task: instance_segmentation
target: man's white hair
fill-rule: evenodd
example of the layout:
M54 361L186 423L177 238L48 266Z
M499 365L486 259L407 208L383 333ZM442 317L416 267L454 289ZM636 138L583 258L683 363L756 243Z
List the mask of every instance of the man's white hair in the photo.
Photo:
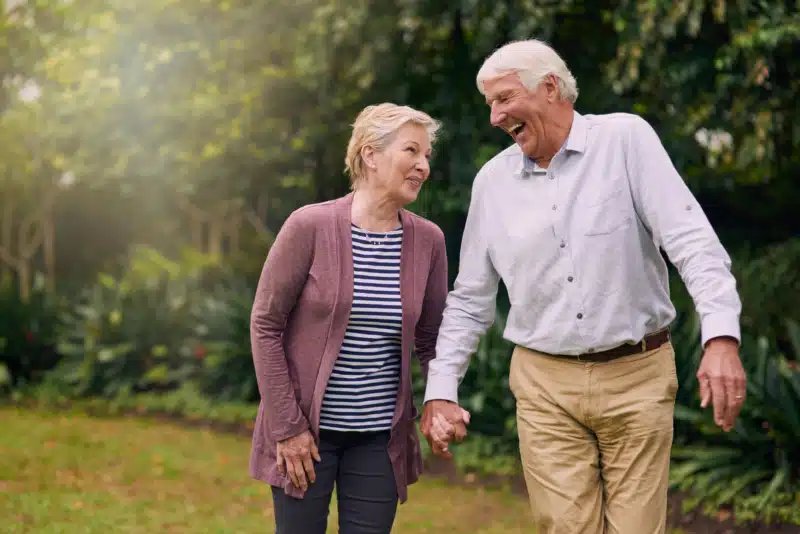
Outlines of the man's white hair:
M574 104L578 96L578 90L576 81L563 59L548 45L538 39L511 42L498 49L485 60L477 75L476 83L481 94L485 94L484 85L486 81L501 77L512 73L516 73L525 87L530 90L535 90L544 78L550 74L554 75L558 81L558 85L561 98Z

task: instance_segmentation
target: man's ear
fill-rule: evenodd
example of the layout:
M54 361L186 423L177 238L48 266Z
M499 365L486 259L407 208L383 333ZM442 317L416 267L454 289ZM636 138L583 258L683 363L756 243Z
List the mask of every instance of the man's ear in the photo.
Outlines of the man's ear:
M549 103L550 102L554 102L560 99L560 89L558 83L558 79L552 74L548 74L542 81L542 86L545 90L545 95Z

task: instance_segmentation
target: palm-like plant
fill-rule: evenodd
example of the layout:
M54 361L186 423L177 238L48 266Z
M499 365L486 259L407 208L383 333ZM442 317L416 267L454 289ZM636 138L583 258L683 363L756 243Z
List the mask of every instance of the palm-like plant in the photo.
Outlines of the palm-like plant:
M674 488L688 490L695 496L695 501L713 506L736 504L746 516L749 511L761 515L773 512L786 521L796 514L795 520L800 520L799 502L791 502L793 492L800 496L800 375L794 362L778 352L765 337L751 338L745 337L742 347L742 358L748 377L747 398L734 429L726 434L713 422L713 409L699 409L696 380L687 379L676 409L676 421L679 427L673 452L672 484ZM679 353L679 367L684 367L684 378L698 363L698 346ZM793 348L795 362L800 354L800 326L789 321L788 329Z

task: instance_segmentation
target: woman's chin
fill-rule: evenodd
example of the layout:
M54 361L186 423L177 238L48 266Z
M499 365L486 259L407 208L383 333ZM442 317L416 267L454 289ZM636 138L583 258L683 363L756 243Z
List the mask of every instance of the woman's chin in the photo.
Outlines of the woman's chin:
M398 191L397 200L404 206L412 203L417 200L420 189L418 188L404 187L402 190Z

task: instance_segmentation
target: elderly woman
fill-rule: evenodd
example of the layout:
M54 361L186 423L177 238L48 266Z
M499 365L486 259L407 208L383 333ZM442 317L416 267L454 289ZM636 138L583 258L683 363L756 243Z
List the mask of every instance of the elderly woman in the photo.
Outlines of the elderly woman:
M443 233L435 224L404 209L415 200L429 175L431 148L440 124L428 115L409 107L385 104L365 108L356 119L345 159L354 190L342 198L303 207L289 215L268 254L257 289L251 319L251 342L261 399L254 430L250 474L272 486L277 534L325 534L332 491L337 489L340 534L390 533L398 503L407 499L407 486L418 479L422 467L411 387L412 350L426 374L428 360L432 359L447 292L447 260Z

